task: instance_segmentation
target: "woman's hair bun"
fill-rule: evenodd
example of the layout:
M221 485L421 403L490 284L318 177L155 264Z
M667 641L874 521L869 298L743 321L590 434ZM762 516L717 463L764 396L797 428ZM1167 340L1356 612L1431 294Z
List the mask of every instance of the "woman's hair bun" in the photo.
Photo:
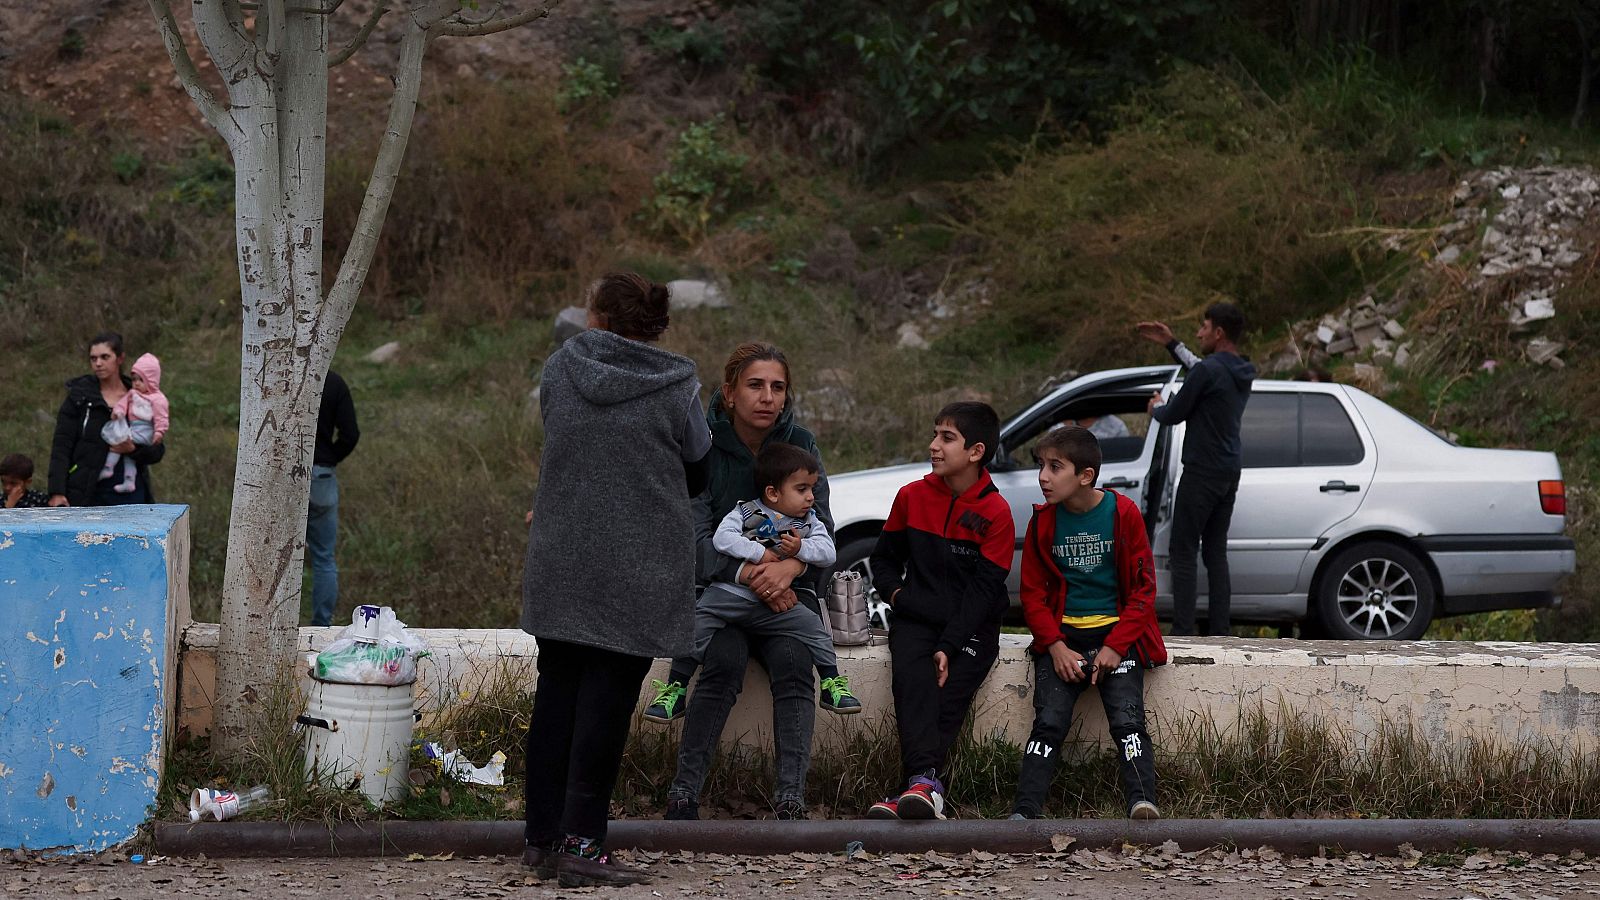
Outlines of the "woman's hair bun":
M655 283L635 273L613 273L605 276L598 282L593 292L590 304L593 309L604 316L607 329L630 339L652 341L660 337L667 329L670 319L670 290L664 285Z
M648 299L646 305L646 309L661 316L666 316L670 309L670 290L665 284L651 282L648 293Z

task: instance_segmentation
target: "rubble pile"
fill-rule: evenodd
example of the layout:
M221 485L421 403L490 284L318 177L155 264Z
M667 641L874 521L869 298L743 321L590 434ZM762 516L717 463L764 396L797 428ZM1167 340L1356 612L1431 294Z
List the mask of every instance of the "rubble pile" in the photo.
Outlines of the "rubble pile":
M1529 335L1541 321L1555 317L1557 294L1569 271L1593 249L1582 245L1581 227L1590 215L1600 212L1600 177L1589 168L1545 166L1523 169L1504 167L1481 172L1460 182L1452 196L1453 210L1449 221L1429 234L1439 249L1431 261L1434 266L1464 268L1467 289L1485 292L1513 276L1515 295L1504 304L1510 334ZM1280 370L1337 357L1369 356L1374 364L1404 367L1411 361L1413 345L1397 318L1402 312L1400 300L1381 302L1370 294L1339 313L1296 324L1293 331L1304 351L1297 346L1277 358L1273 367ZM1524 352L1531 362L1561 368L1563 344L1539 336L1526 341ZM1398 234L1386 238L1382 244L1392 250L1404 249L1404 239Z

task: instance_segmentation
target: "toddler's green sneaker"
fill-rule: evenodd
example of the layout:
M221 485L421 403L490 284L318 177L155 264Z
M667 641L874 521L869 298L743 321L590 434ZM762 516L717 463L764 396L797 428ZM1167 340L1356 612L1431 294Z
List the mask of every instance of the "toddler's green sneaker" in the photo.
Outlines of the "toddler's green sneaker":
M684 716L686 711L686 686L680 682L665 682L652 678L651 685L658 693L642 715L645 720L661 724L668 724L675 720Z
M840 715L860 714L863 704L850 692L848 684L848 676L841 675L823 679L821 685L820 707Z

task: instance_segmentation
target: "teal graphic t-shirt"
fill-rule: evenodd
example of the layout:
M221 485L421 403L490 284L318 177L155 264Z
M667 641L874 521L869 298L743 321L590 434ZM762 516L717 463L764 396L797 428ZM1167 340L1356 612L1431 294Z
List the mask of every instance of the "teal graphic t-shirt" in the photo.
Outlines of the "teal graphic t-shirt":
M1081 514L1072 513L1063 504L1057 507L1055 536L1051 551L1053 560L1068 585L1062 620L1063 625L1075 628L1096 628L1115 623L1118 619L1117 600L1117 577L1114 552L1115 496L1108 492L1101 492L1101 500L1093 509Z

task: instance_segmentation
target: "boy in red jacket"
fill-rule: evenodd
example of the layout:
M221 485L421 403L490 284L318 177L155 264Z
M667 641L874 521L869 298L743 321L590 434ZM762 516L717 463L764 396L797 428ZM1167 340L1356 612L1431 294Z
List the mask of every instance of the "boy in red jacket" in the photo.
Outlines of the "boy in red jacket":
M1091 686L1096 686L1117 751L1129 816L1136 819L1159 819L1153 749L1146 727L1143 693L1143 668L1162 665L1167 657L1155 614L1156 587L1152 554L1138 505L1115 492L1095 488L1102 460L1098 441L1086 428L1067 425L1045 434L1035 449L1045 503L1036 507L1023 546L1021 600L1025 619L1033 635L1035 720L1023 759L1012 819L1039 818L1077 699Z
M948 405L937 415L930 450L931 473L899 490L870 562L874 587L891 604L894 619L889 638L894 701L905 789L900 794L873 805L866 815L879 819L944 819L943 766L974 697L997 657L1000 620L1009 603L1005 582L1014 552L1014 526L1010 508L985 470L999 442L999 417L986 403L960 402Z

